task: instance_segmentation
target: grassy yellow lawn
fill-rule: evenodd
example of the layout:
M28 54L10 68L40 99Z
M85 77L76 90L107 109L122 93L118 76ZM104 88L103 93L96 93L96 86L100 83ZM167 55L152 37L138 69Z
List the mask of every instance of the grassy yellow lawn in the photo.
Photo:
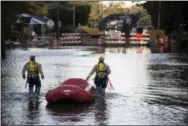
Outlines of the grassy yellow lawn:
M87 26L81 26L81 30L82 29L88 33L90 35L103 34L104 32L103 31L99 31L99 29L97 28L90 28Z

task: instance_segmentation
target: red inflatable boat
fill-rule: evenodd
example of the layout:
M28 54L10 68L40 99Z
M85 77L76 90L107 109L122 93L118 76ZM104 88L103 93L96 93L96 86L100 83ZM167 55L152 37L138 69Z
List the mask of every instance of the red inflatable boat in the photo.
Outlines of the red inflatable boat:
M59 84L61 85L52 90L49 90L46 95L46 99L48 102L49 103L54 103L54 102L70 100L82 103L83 102L90 102L94 100L94 96L95 88L91 85L85 80L80 78L71 78Z

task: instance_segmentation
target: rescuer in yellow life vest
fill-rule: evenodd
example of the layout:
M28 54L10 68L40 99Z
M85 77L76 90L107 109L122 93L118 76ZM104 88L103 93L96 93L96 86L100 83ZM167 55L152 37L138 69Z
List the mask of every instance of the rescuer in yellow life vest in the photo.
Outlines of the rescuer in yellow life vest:
M41 64L37 63L35 60L35 56L31 55L33 56L30 56L30 61L25 64L22 71L22 76L24 80L25 78L25 73L27 70L27 81L29 85L29 98L31 98L35 96L37 99L40 93L41 83L40 79L39 74L40 73L42 79L44 79L44 76ZM34 90L34 85L35 87L35 93Z
M101 56L99 59L99 60L98 64L95 65L89 74L86 79L88 82L89 78L93 75L92 74L96 72L96 75L94 79L94 82L96 86L96 90L100 92L104 97L106 86L107 88L108 77L107 79L108 74L112 73L111 72L110 67L106 64L104 62L104 57Z

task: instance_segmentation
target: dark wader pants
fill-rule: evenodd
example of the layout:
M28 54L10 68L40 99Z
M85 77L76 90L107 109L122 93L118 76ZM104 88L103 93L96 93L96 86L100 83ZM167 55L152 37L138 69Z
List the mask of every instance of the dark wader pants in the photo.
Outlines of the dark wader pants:
M105 90L107 86L107 77L100 77L96 76L94 82L96 86L96 93L99 93L103 96L105 96Z
M41 83L39 76L34 76L36 77L28 77L29 89L29 95L30 99L32 97L36 97L37 99L40 93ZM34 87L35 85L35 92L33 91Z

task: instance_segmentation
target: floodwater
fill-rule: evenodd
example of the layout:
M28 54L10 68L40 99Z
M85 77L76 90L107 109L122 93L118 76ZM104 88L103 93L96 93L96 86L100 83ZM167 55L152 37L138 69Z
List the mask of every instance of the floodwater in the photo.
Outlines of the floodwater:
M65 47L61 49L31 48L27 51L24 51L20 49L10 50L7 51L7 59L2 61L1 70L1 123L5 125L31 125L35 124L46 125L138 125L188 125L188 83L182 78L181 73L185 71L188 67L188 55L176 53L168 53L167 51L164 53L160 50L154 53L151 49L144 47L116 48L81 47L77 46L75 47ZM115 90L111 92L107 90L106 99L103 101L97 100L96 102L89 104L57 105L48 105L45 99L45 95L48 90L56 87L59 85L59 81L63 81L69 78L86 78L91 69L101 55L105 56L105 62L110 66L112 73L110 79L115 89ZM22 79L21 72L24 63L28 61L31 54L36 55L36 60L42 64L45 75L45 79L42 82L42 86L40 98L38 102L34 104L30 103L28 99L28 89L25 88L25 80ZM93 84L93 75L89 82Z

